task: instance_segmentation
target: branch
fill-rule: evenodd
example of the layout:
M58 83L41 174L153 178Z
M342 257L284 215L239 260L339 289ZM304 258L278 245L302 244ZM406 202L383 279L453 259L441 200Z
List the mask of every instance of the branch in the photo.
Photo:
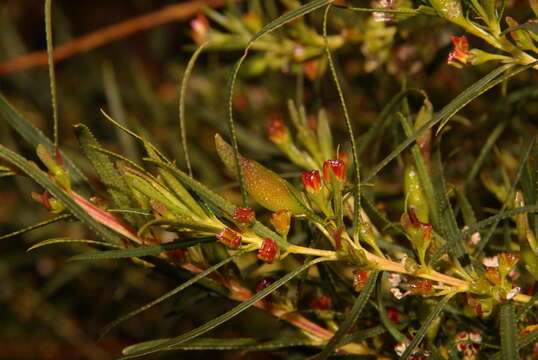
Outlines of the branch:
M82 37L76 38L65 44L57 47L54 51L54 61L58 62L70 57L79 53L85 52L142 31L167 23L186 19L201 11L207 7L218 7L224 4L226 0L196 0L168 6L160 10L127 20L116 24L110 25ZM46 51L38 51L8 60L0 64L0 75L3 75L39 66L47 66L47 55Z

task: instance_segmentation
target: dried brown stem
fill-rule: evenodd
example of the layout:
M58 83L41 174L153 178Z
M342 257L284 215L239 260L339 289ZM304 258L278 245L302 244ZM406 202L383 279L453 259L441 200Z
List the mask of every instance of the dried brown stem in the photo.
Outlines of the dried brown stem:
M63 45L57 47L54 51L54 61L58 62L77 54L89 51L93 49L133 34L139 32L167 23L186 19L201 11L207 7L218 7L224 4L226 0L196 0L168 6L160 10L105 27L96 31L73 40ZM0 75L7 74L39 66L47 66L47 55L46 51L38 51L8 60L0 64Z

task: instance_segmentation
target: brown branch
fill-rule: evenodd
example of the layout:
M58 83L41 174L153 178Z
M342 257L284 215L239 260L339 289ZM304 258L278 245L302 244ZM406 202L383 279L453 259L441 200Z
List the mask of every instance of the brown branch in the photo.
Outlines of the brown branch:
M54 51L54 58L55 62L59 62L76 54L88 51L133 34L139 32L146 30L159 25L175 21L186 19L201 11L204 7L218 7L224 4L226 0L194 0L186 3L182 3L165 7L163 9L105 27L89 34L72 40L65 44L57 47ZM0 75L8 74L38 66L47 66L47 55L46 51L38 51L8 60L0 64Z

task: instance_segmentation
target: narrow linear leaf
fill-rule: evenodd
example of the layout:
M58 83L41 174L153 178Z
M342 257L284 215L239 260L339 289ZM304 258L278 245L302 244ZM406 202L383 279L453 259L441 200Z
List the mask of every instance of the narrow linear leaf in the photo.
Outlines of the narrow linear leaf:
M74 217L70 214L64 214L55 217L35 224L24 228L14 232L0 236L0 240L6 239L9 238L20 235L25 233L54 223L71 219Z
M447 194L446 183L444 176L443 166L441 158L441 148L440 147L433 153L432 164L433 182L435 190L435 197L440 217L440 224L441 230L445 238L450 245L450 248L458 261L465 260L466 250L463 241L460 236L461 232L458 226L453 209ZM461 264L466 266L467 264Z
M427 199L434 199L435 197L434 187L428 171L424 157L418 145L414 144L411 149L412 154L416 169L418 173L420 181ZM434 228L439 228L440 224L440 215L439 210L434 201L429 201L428 204ZM405 117L400 113L398 113L404 132L406 136L412 136L412 126L409 121L409 119Z
M523 318L529 310L533 308L538 300L538 292L536 292L521 308L517 313L517 319L523 319Z
M181 284L181 285L149 303L131 312L122 316L106 326L101 333L100 337L102 337L108 333L112 329L121 323L152 307L173 296L191 285L204 278L221 267L242 255L251 249L245 248L214 265Z
M469 226L466 230L462 231L459 236L461 241L472 234L482 229L489 227L493 224L516 215L524 213L534 213L538 212L538 205L528 205L530 206L521 207L499 213L484 220L478 222L473 225ZM432 257L431 263L436 262L449 248L450 245L447 241Z
M195 64L199 56L203 50L209 43L205 42L198 47L191 57L184 72L182 81L181 82L179 100L179 116L180 136L186 164L188 170L188 174L192 177L193 174L188 149L187 137L186 130L185 107L185 97L187 88L187 84Z
M47 52L48 64L50 83L50 88L52 109L53 115L53 130L54 148L58 148L58 113L57 106L56 85L53 48L52 31L51 10L52 0L45 0L45 7L44 11L45 15L46 42L47 46Z
M233 216L236 206L215 193L204 185L186 174L173 165L150 159L143 159L170 170L187 188L189 188L203 199L214 206L221 209L229 216ZM282 239L282 237L268 228L257 220L252 227L252 228L259 236L271 238L277 242L279 248L284 249L288 248L288 243Z
M255 303L261 300L274 291L282 286L295 277L315 264L324 261L328 260L324 258L317 258L295 269L264 289L258 292L253 296L235 307L229 311L209 321L203 325L182 335L160 344L159 345L143 343L139 344L135 351L128 351L124 350L124 356L120 359L130 359L162 351L170 350L180 344L185 343L202 335L241 313L250 307Z
M538 329L536 329L524 335L520 335L518 338L517 345L517 349L518 351L523 348L529 345L535 344L538 340ZM503 351L499 351L490 359L493 360L501 360L503 355Z
M99 235L105 240L115 243L120 243L120 237L100 223L94 219L79 205L67 194L59 187L52 182L48 175L35 166L33 163L5 147L0 144L0 157L16 166L48 191L54 197L63 203L72 213L76 217Z
M77 255L70 258L69 261L85 261L118 259L156 255L168 251L186 248L204 243L210 243L217 240L213 237L209 238L202 238L193 240L173 242L169 243L155 245L128 249L115 250L87 253Z
M501 305L500 312L500 330L501 346L502 360L512 360L518 358L517 335L517 322L515 314L515 306L512 301L506 303Z
M332 2L334 0L314 0L302 5L295 9L286 13L267 24L257 33L252 38L245 47L244 52L233 68L232 73L227 84L226 97L225 103L227 104L227 120L235 156L236 170L242 196L243 204L247 203L247 194L244 183L243 172L240 163L240 158L237 137L233 115L233 106L232 102L235 84L242 64L246 58L250 49L255 42L262 37L267 34L298 18L318 9Z
M514 195L518 185L526 166L528 160L533 148L536 143L536 138L537 137L533 136L526 141L526 145L523 146L523 149L519 167L511 186L506 199L501 209L501 213L505 211L513 200ZM493 235L500 221L496 221L490 229L484 238L482 238L474 254L478 257L482 254L487 244Z
M319 347L319 344L311 340L303 338L294 339L285 337L287 338L278 338L267 341L267 340L252 338L199 338L187 343L177 345L171 348L171 350L232 350L255 351L265 351L276 350L290 347L307 346ZM169 338L166 338L153 341L155 345L169 341ZM136 350L136 345L134 345L125 349L126 352Z
M27 249L27 253L38 248L49 245L56 244L77 243L82 243L86 244L103 246L106 247L119 248L121 247L106 242L91 240L84 239L62 238L56 238L52 239L49 239L38 243L34 245Z
M505 121L498 124L488 137L485 144L481 145L481 149L480 153L478 157L474 162L470 172L465 181L465 188L473 181L484 162L487 156L494 145L507 126L508 122Z
M353 226L353 236L356 237L358 236L360 217L361 204L360 181L360 170L358 158L358 149L354 133L343 92L340 84L333 59L330 50L327 37L327 24L328 14L331 8L331 3L326 8L323 20L323 36L325 43L325 50L333 80L335 84L346 123L346 128L351 144L354 169L353 193L354 199L354 209L352 218Z
M510 78L537 64L533 63L525 66L513 68L513 65L504 65L492 71L461 93L441 110L433 116L431 120L426 123L411 136L398 145L394 150L372 169L364 181L366 183L371 182L374 177L389 163L411 144L416 140L416 138L426 131L445 119L449 119L467 104L488 90Z
M75 131L83 153L90 162L100 179L106 187L107 191L110 195L116 205L120 208L133 208L132 195L127 184L107 155L94 148L101 146L89 129L84 124L76 124ZM138 219L134 216L129 214L125 214L126 220L132 225L137 223Z
M44 145L50 154L55 152L54 144L37 128L17 111L11 105L1 93L0 96L0 114L14 130L18 133L30 144L35 147L40 144ZM77 191L86 196L92 193L92 191L87 178L74 163L64 152L60 151L64 164L68 170L72 178L74 187Z
M360 294L356 298L353 306L347 318L342 323L337 331L329 341L326 346L314 359L317 360L325 360L334 352L342 339L359 318L375 287L379 273L379 270L373 270L370 274L366 283Z
M111 151L101 147L93 145L89 146L97 151L110 156L117 159L125 162L132 166L134 168L138 170L138 171L145 172L145 169L133 161L127 158L120 154Z
M407 340L407 336L402 333L389 318L383 300L382 282L380 281L378 284L376 295L377 308L381 322L390 334L396 341L400 342L404 342Z
M452 295L447 295L436 305L432 311L424 321L417 333L415 335L410 344L409 344L400 358L402 360L406 359L412 354L423 339L432 323L439 315L443 310L450 300Z

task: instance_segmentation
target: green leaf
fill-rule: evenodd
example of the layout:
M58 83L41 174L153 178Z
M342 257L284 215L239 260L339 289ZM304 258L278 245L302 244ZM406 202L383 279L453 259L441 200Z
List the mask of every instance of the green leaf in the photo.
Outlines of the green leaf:
M536 293L521 307L517 313L517 319L521 320L522 319L523 319L527 312L535 306L537 301L538 301L538 292L534 292Z
M537 35L538 35L538 23L534 22L526 22L528 23L521 24L516 26L510 27L501 32L501 36L505 35L511 32L522 29L530 31Z
M342 339L349 330L356 322L360 316L374 289L376 284L379 273L379 270L373 270L369 275L367 282L361 292L356 298L350 313L340 326L337 331L329 341L326 346L314 359L317 360L325 360L334 352Z
M131 200L133 196L126 182L107 155L95 149L100 146L99 143L88 128L82 124L77 124L74 128L83 153L89 160L100 179L106 187L107 191L110 195L116 205L120 208L131 208L134 204ZM130 214L125 214L125 219L132 225L136 224L139 222L137 217Z
M481 150L479 156L474 162L470 172L465 181L465 187L469 185L473 181L485 160L490 151L494 145L505 129L508 123L507 121L503 121L497 125L488 138L485 143L481 146Z
M156 345L154 342L147 342L138 344L134 347L130 347L124 350L124 356L120 359L130 359L162 351L171 350L176 346L192 340L202 335L241 313L250 307L255 303L261 300L274 291L282 286L301 273L317 263L328 260L323 258L317 258L295 269L264 289L258 292L253 296L235 307L229 311L207 322L203 325L182 335Z
M424 157L417 144L414 144L411 149L414 162L424 193L427 199L435 199L435 194L434 189ZM440 224L439 219L440 215L439 210L434 201L428 201L429 212L432 218L431 220L433 224L434 228L439 228ZM408 119L400 113L398 113L402 126L407 137L412 136L413 129Z
M236 206L212 191L204 185L170 164L151 159L144 159L169 170L187 187L197 194L203 199L214 206L224 211L228 216L232 217L234 213ZM253 231L262 237L268 237L276 241L280 249L283 250L287 248L288 244L281 236L268 228L257 220L252 226Z
M54 223L71 219L74 217L70 214L64 214L55 217L35 224L24 228L14 232L0 236L0 240L6 239L9 238L20 235L25 233Z
M528 65L514 68L512 65L504 65L492 71L488 74L461 93L441 110L433 116L431 120L426 123L411 136L398 145L394 150L372 169L364 181L366 183L371 182L374 177L389 163L411 144L415 141L417 137L440 122L449 119L467 104L488 90L514 76L525 70L537 64L533 63Z
M237 136L233 116L233 106L232 102L235 84L241 66L247 56L250 49L255 42L262 37L267 34L298 18L318 9L332 2L334 0L314 0L306 3L293 10L286 13L267 24L256 34L252 38L248 43L241 58L238 60L233 69L227 85L226 95L227 113L227 120L232 141L232 145L234 150L237 175L243 199L243 204L247 203L247 193L244 184L243 171L239 163L240 158L237 140Z
M170 350L228 350L259 351L265 351L276 350L290 347L307 346L318 347L319 344L311 340L304 338L293 338L285 337L268 340L252 338L199 338L189 342L172 347ZM153 340L154 345L158 345L170 340L169 338ZM124 352L132 351L137 345L125 349Z
M443 234L455 256L458 261L465 260L461 258L467 255L463 240L460 236L461 232L458 226L452 206L447 195L447 191L445 187L446 182L444 178L443 166L441 158L441 148L440 147L433 153L432 164L433 182L435 189L435 202L438 207L440 215L440 227Z
M57 107L56 84L54 62L54 55L52 35L52 29L51 12L52 0L46 0L44 12L45 16L45 25L46 35L47 53L50 84L51 101L53 113L53 130L54 148L58 148L58 112Z
M500 312L500 329L501 347L502 359L507 360L518 359L517 334L517 322L515 314L515 305L510 301L506 303L501 305Z
M203 50L209 43L207 42L200 45L193 54L190 59L184 72L182 82L181 80L179 103L179 116L180 136L183 150L185 158L185 163L187 167L189 175L192 176L192 169L188 149L186 129L185 110L185 97L187 88L187 84L195 64L199 56Z
M527 139L526 143L523 147L522 155L520 159L520 165L511 186L506 200L503 205L500 211L502 213L508 208L509 204L513 202L514 195L518 185L526 166L527 161L529 157L536 142L536 137L532 136L531 138ZM482 238L474 254L478 257L484 250L487 244L491 238L498 225L500 221L496 221L490 229L486 236Z
M87 253L77 255L70 258L69 261L86 261L118 259L156 255L168 251L186 248L204 243L210 243L217 240L213 237L208 238L202 238L191 240L174 242L162 244L140 247L127 249L115 250Z
M538 205L530 205L532 206L527 206L505 211L469 226L466 230L460 232L459 239L460 241L464 239L474 233L491 225L499 222L504 219L506 219L518 214L534 212L538 212ZM447 251L451 244L447 241L432 257L431 262L434 263Z
M152 307L173 296L191 285L204 278L221 267L250 250L249 248L245 248L214 265L181 284L181 285L163 295L162 296L143 306L122 316L106 326L101 334L101 338L112 329L121 323Z
M0 114L7 123L29 143L35 147L40 144L44 145L47 150L51 153L54 153L54 145L41 131L14 109L2 94L0 94ZM72 178L73 182L74 188L83 195L88 195L93 193L86 177L66 154L60 151L64 164Z
M428 316L424 321L421 326L413 338L411 342L406 348L404 352L400 358L402 360L407 359L414 351L423 339L430 327L433 322L439 315L447 304L450 299L452 295L447 295L437 304Z
M115 243L120 243L120 237L116 234L94 219L65 192L59 187L53 183L49 176L29 161L0 144L0 157L16 166L43 187L54 197L60 201L70 210L72 214L76 217L92 230L101 236L105 240Z
M404 342L407 340L407 336L403 334L389 318L383 301L382 280L378 284L376 296L377 304L377 308L381 322L395 340L399 342Z
M360 218L359 216L361 208L361 192L360 188L361 184L360 179L360 173L358 149L354 133L343 92L340 84L333 59L330 50L327 37L327 22L328 14L331 8L331 3L326 8L323 19L323 36L325 43L325 50L332 76L334 82L338 93L340 103L343 111L346 124L346 129L351 143L353 164L354 166L354 178L352 182L353 186L354 208L352 219L353 223L353 234L354 238L358 236Z
M517 340L517 349L518 351L523 348L529 345L535 344L538 339L538 329L534 329L534 330L522 336L519 336ZM504 352L500 351L494 355L491 359L492 360L500 360L504 354L502 353ZM515 359L518 357L514 358Z
M56 238L52 239L49 239L38 243L34 245L27 249L27 253L38 248L49 245L56 244L77 243L81 243L93 245L97 245L107 247L120 248L120 247L106 242L91 240L84 239L62 238Z

